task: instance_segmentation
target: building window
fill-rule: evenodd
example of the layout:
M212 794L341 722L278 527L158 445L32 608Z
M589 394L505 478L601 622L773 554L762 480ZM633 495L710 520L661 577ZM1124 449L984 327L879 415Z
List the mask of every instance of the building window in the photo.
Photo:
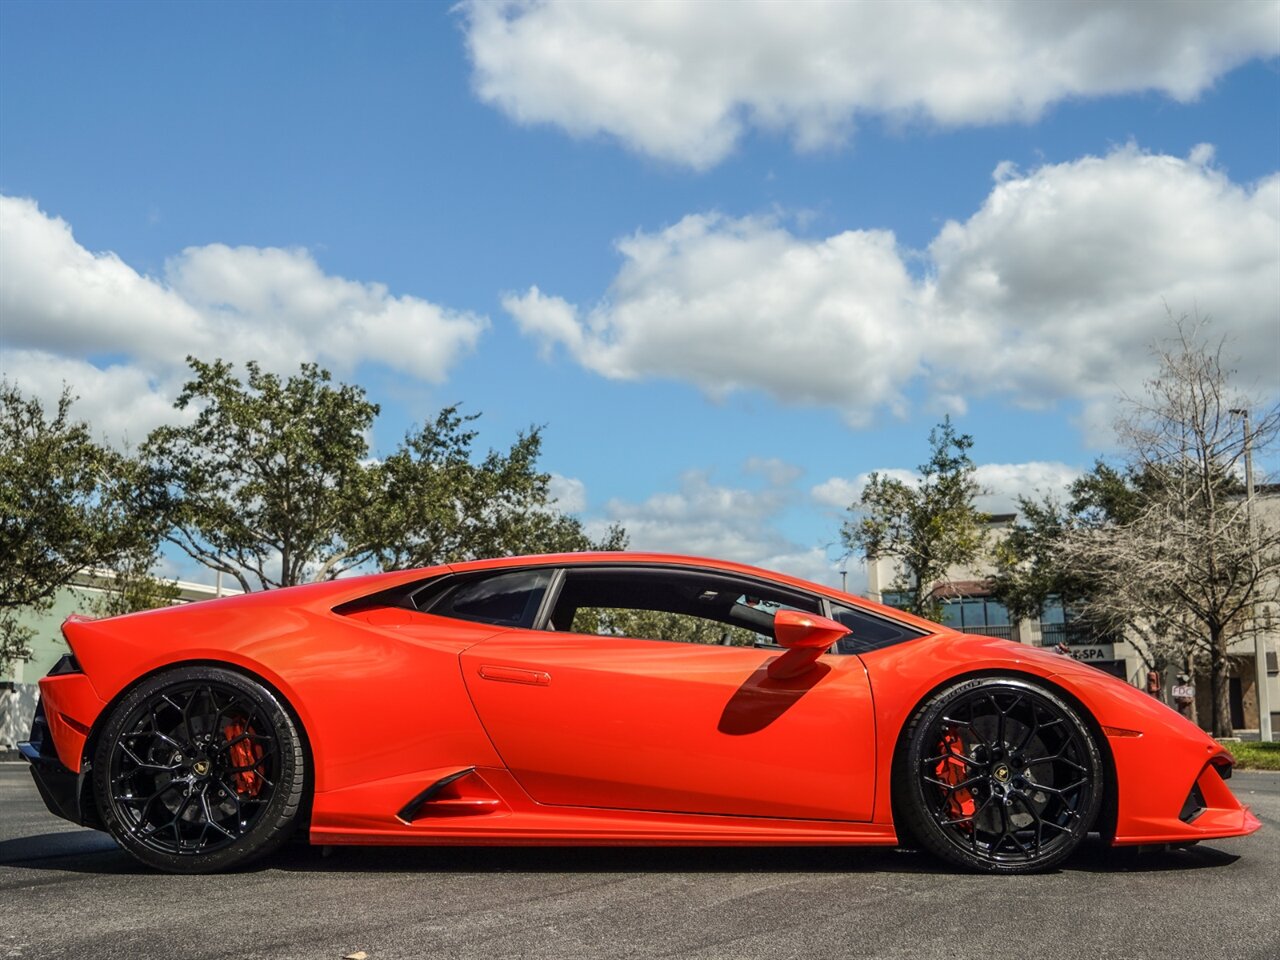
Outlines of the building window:
M1041 643L1045 646L1055 646L1060 643L1072 644L1111 643L1112 639L1096 635L1095 631L1080 621L1078 611L1066 604L1057 596L1049 596L1042 606L1040 619L1041 627Z
M882 603L887 606L902 610L908 610L910 603L910 595L903 592L886 591L881 593L882 599Z
M1042 606L1040 619L1042 626L1065 624L1067 617L1067 611L1059 597L1055 596L1049 596Z
M944 600L942 622L953 629L964 632L980 633L1007 638L1011 638L1011 626L1007 608L997 600L987 597L959 597Z

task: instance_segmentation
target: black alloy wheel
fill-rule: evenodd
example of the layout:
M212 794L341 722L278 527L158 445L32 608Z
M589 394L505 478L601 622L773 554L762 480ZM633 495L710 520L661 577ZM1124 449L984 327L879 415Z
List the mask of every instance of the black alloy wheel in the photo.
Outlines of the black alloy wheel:
M947 861L972 869L997 873L1028 873L1052 869L1068 857L1094 825L1103 795L1103 766L1098 748L1077 712L1054 693L1029 681L1006 678L978 678L942 691L919 710L909 729L905 760L898 770L899 805L907 827L924 846Z
M168 671L143 682L116 705L97 740L93 772L95 796L105 827L127 852L149 866L173 872L200 873L240 866L278 847L292 831L303 797L304 755L296 724L274 695L252 679L227 669L199 666Z

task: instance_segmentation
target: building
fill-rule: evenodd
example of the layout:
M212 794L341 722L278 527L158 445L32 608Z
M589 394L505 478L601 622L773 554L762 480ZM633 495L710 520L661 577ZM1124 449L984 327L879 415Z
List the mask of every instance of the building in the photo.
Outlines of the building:
M1102 636L1082 624L1072 622L1071 611L1060 602L1049 601L1038 619L1014 621L1005 607L993 597L990 580L995 564L987 557L971 567L954 567L933 587L933 596L943 601L942 623L955 629L1051 648L1063 643L1074 658L1085 661L1140 688L1148 689L1149 668L1138 649L1123 637ZM1250 636L1237 640L1230 649L1231 661L1229 692L1232 725L1240 735L1258 737L1259 727L1254 638ZM1260 603L1256 616L1262 630L1273 739L1280 733L1280 670L1276 661L1280 635L1280 604L1273 588L1269 602ZM900 569L891 557L867 562L868 598L894 606L900 599L891 589ZM1280 485L1261 488L1257 497L1258 517L1270 526L1280 525ZM1195 676L1196 693L1195 718L1207 729L1212 710L1208 676ZM1000 541L1016 521L1016 514L992 515L988 526L991 544ZM1159 677L1159 695L1166 703L1179 670L1171 668Z
M18 618L19 624L35 630L30 658L9 665L0 675L0 758L12 755L18 742L27 739L38 695L38 682L68 650L59 629L62 622L73 613L90 613L95 600L102 596L111 583L113 575L110 571L83 572L56 595L52 609L40 613L26 612ZM179 594L176 603L187 603L238 593L242 591L177 580Z

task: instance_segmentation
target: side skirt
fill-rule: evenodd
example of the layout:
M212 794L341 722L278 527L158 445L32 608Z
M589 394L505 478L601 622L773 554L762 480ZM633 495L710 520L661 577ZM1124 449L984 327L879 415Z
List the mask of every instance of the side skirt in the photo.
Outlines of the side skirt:
M790 820L539 805L531 800L507 770L496 768L455 768L437 770L315 795L309 841L318 845L488 845L623 846L812 845L893 846L899 842L892 824L810 820ZM501 799L479 812L475 800L445 801L435 810L420 802L415 817L401 818L407 806L425 793L424 786L451 779L469 791Z

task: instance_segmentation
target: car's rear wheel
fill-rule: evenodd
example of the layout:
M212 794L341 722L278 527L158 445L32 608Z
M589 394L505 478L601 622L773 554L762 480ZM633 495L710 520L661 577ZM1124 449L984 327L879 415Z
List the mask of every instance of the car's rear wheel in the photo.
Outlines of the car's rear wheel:
M216 667L196 666L163 672L139 684L114 707L99 735L93 759L94 795L105 827L127 852L151 867L172 872L201 873L238 867L278 847L292 832L304 796L305 756L297 726L278 698L261 684L237 672Z
M972 679L939 692L919 709L907 731L905 760L897 771L898 808L908 830L930 851L951 862L971 869L999 873L1026 873L1051 869L1067 858L1090 830L1097 816L1103 792L1103 766L1098 748L1077 711L1054 693L1034 683L1012 678L993 677Z

